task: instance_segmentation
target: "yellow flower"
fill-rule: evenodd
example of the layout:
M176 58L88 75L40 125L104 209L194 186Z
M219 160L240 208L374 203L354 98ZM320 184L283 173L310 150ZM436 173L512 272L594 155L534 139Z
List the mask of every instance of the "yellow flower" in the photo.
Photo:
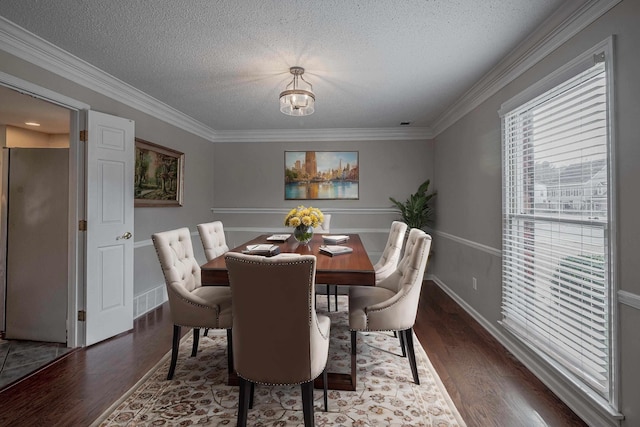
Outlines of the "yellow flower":
M289 211L284 220L284 226L297 227L301 224L307 226L316 227L323 223L324 219L324 215L319 209L311 207L306 207L301 205Z
M301 219L297 217L294 217L290 219L289 224L290 226L295 227L299 226L301 223Z

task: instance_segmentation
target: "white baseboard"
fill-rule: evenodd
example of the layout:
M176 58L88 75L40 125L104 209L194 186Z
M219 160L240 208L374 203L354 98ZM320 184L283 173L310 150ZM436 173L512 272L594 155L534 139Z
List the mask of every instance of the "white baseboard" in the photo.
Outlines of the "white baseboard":
M435 275L427 275L428 280L432 280L482 326L509 351L529 370L539 379L557 396L582 419L589 425L595 427L602 427L606 426L619 427L624 416L608 407L604 407L596 402L589 404L583 395L579 394L571 387L550 373L543 364L533 358L518 346L497 327L486 319L460 297Z

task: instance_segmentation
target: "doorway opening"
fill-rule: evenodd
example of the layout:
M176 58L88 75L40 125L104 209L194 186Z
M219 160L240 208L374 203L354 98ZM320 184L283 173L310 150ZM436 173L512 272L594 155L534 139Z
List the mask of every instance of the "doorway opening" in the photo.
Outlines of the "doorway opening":
M0 162L1 197L0 202L1 217L0 224L0 323L2 334L0 345L0 389L67 353L75 343L68 343L69 292L70 286L69 267L71 263L69 257L70 177L69 179L71 110L8 88L0 86L0 141L3 147Z

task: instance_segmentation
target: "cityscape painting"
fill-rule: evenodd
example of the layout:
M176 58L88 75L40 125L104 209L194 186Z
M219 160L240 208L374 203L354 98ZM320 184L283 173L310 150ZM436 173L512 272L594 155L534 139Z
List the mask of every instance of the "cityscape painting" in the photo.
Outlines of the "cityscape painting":
M285 151L285 174L284 178L285 200L355 200L359 198L359 168L357 151Z

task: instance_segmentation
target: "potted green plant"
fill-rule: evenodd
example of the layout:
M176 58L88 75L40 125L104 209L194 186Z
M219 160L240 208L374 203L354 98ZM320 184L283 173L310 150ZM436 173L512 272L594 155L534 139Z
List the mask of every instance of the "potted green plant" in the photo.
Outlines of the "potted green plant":
M411 194L405 202L400 202L389 196L390 201L398 208L401 214L403 222L407 223L408 229L415 228L422 229L433 224L433 209L430 203L432 199L438 192L427 192L431 181L428 179L420 185L416 193Z

